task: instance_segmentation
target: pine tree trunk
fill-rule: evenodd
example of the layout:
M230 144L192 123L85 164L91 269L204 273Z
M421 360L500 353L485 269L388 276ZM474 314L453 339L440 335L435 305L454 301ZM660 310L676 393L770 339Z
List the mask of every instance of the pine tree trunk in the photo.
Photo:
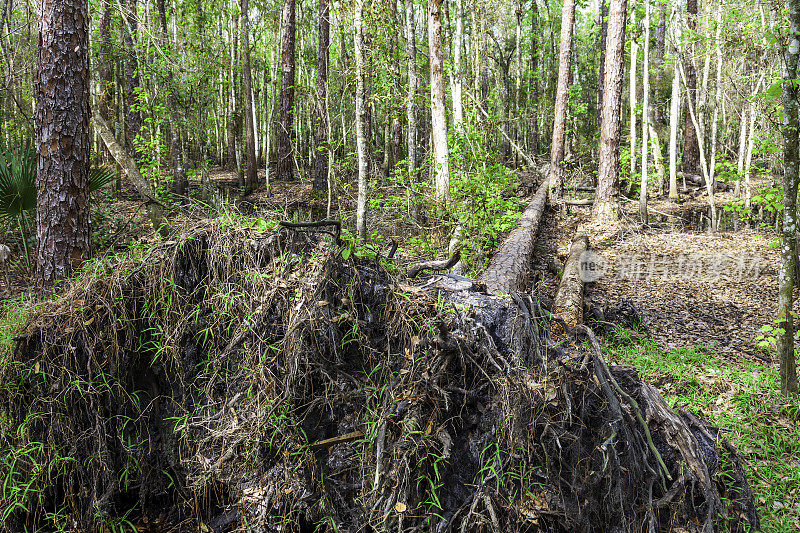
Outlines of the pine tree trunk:
M36 185L37 189L36 212L37 244L36 279L42 285L49 286L55 281L69 277L91 253L89 209L89 156L90 150L89 109L90 87L89 58L89 10L87 0L44 0L39 3L39 44L35 118L36 144L38 149Z
M316 145L314 161L314 177L313 186L316 191L327 190L328 156L327 97L330 25L328 0L318 0L318 52L316 90L316 115L315 119L316 135Z
M783 180L784 204L782 234L781 263L779 282L778 328L781 332L777 339L777 352L780 364L781 391L785 394L798 394L798 387L794 346L793 289L797 273L794 259L796 250L798 173L800 169L800 153L798 149L800 127L799 92L797 84L798 70L798 57L800 53L800 0L788 0L789 40L785 53L785 63L783 75L783 99L784 117L782 129L784 157L784 173Z
M556 92L555 102L553 134L551 150L551 165L549 195L551 202L559 198L563 188L563 178L561 164L564 158L566 125L568 109L569 83L571 68L571 57L575 8L575 0L564 0L562 12L558 82Z
M295 0L284 0L282 15L281 48L281 62L282 66L281 75L280 110L279 122L277 130L277 165L276 172L278 180L285 181L291 180L294 176L292 144L294 137L294 95L295 73Z
M685 59L684 72L686 78L687 94L687 110L685 114L684 135L684 149L682 159L682 167L684 172L694 174L699 173L700 154L697 136L694 129L689 111L689 107L694 107L696 113L698 100L696 87L697 83L697 78L692 55L690 52ZM698 0L687 0L688 28L692 31L696 29L696 18L698 11Z
M355 34L354 39L354 50L356 66L356 84L355 107L356 135L358 179L357 214L357 239L363 243L366 239L366 201L367 195L366 188L369 175L368 130L368 122L365 98L365 73L363 15L366 0L356 0L354 15Z
M603 106L601 117L601 126L600 153L598 173L598 183L593 210L594 217L599 220L617 220L619 211L619 166L622 96L624 65L625 32L627 9L627 0L610 0L608 20Z
M430 68L432 135L435 171L435 200L441 206L445 206L450 200L449 151L448 147L443 68L441 13L442 0L428 0L428 32Z
M244 108L246 141L246 165L243 194L247 195L256 189L258 185L255 134L255 128L253 112L253 98L252 77L249 42L249 0L241 0L241 10L242 26L241 31L242 53L242 88L245 98Z

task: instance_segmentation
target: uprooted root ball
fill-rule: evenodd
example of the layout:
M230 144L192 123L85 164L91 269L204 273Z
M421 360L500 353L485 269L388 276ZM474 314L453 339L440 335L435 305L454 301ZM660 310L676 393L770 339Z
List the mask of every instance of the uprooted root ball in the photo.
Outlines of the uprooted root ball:
M338 247L300 232L285 230L268 234L208 226L115 263L99 263L55 300L39 304L12 354L5 354L0 378L2 483L1 518L10 531L45 529L100 531L122 522L157 531L570 531L697 530L725 525L735 530L758 521L736 454L711 427L686 412L676 416L630 367L608 367L597 352L589 357L575 346L555 346L546 337L540 310L534 299L491 297L469 283L408 286L397 282L377 261L342 256Z

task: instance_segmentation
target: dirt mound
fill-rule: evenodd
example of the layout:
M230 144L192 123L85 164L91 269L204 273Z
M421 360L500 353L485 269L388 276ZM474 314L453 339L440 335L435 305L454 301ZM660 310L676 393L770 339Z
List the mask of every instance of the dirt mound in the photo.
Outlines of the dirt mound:
M631 367L607 367L598 351L587 352L577 340L559 346L547 338L545 314L530 296L495 297L465 278L443 276L407 286L387 272L395 268L357 255L307 233L286 229L273 232L207 226L121 262L99 264L58 298L40 305L12 354L6 354L0 379L2 483L0 513L10 531L36 528L95 531L123 522L155 531L589 531L742 529L759 522L737 457L715 430L688 413L674 414Z

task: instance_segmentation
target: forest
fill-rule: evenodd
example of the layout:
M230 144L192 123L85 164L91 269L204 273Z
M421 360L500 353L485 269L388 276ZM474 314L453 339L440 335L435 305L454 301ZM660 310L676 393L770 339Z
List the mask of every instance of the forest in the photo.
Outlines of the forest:
M800 532L800 398L797 379L798 189L800 182L800 0L0 0L0 531L19 532L610 532Z

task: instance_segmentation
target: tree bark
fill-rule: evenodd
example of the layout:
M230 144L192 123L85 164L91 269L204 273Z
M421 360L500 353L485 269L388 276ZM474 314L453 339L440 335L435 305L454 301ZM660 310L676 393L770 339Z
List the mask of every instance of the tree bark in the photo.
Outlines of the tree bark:
M600 155L598 173L598 183L593 212L595 218L601 220L617 220L619 211L619 166L622 96L624 65L625 32L627 9L627 0L610 0L608 23L608 35L607 39L603 107L601 121Z
M416 100L417 94L417 79L416 62L417 58L414 4L413 0L406 0L406 57L408 80L407 105L407 143L408 177L410 185L410 205L412 218L416 220L419 216L418 202L414 199L413 185L417 179L417 139L418 133Z
M658 3L659 23L656 38L656 52L655 56L656 64L660 66L664 58L666 46L666 2L663 0Z
M781 256L781 266L779 278L779 295L777 353L780 361L781 391L785 394L798 394L798 387L794 346L793 289L797 273L794 258L796 250L798 173L800 169L800 152L797 145L800 140L800 96L797 83L798 73L798 56L800 56L800 0L788 0L789 26L789 39L785 54L785 63L783 75L783 97L784 117L782 129L784 158L784 174L783 179L784 201Z
M583 323L583 307L584 279L580 264L581 256L589 250L589 240L585 234L578 232L574 237L570 249L570 253L566 263L556 296L553 303L552 314L561 317L568 328L571 329L578 325Z
M243 195L247 195L256 189L258 184L254 116L252 111L253 107L252 77L250 57L249 36L249 0L240 0L242 23L241 33L242 53L242 74L243 90L245 98L245 110L244 108L246 139L246 166Z
M645 18L644 22L645 30L645 34L643 56L643 80L642 135L642 148L640 194L639 199L639 214L642 224L647 224L648 220L647 206L648 190L648 160L649 110L649 93L650 89L649 74L649 52L650 30L650 0L644 0L645 4Z
M355 111L358 181L357 214L357 221L356 226L358 240L363 243L366 239L366 201L367 193L366 189L369 172L368 131L367 113L365 98L365 72L363 14L366 0L356 0L354 15L355 32L354 37L354 50L356 65L356 92Z
M36 185L37 189L36 212L37 242L36 280L45 287L69 276L91 255L89 208L89 155L90 151L89 116L90 83L89 68L89 13L87 0L41 0L39 4L39 47L37 72L35 126L38 151Z
M564 0L562 12L560 45L559 70L555 101L553 133L551 152L551 166L549 192L549 197L552 202L560 197L563 187L563 178L561 164L564 157L564 151L569 90L569 83L571 67L571 56L575 9L575 0Z
M295 0L284 0L282 15L281 50L281 61L282 65L281 76L280 113L277 135L277 165L276 172L278 180L288 181L294 177L293 154L292 146L294 138L294 96L295 74Z
M632 191L636 172L637 162L636 152L637 142L637 122L635 109L637 100L636 88L637 82L638 44L636 40L636 8L632 9L632 17L631 24L633 27L633 33L631 34L629 86L630 146L630 184L628 188L629 192Z
M685 57L684 73L686 78L687 94L687 100L685 116L684 133L684 149L682 159L682 168L684 172L691 173L699 173L700 150L696 133L692 123L689 108L692 107L697 111L697 77L692 54L688 53ZM688 19L687 24L690 31L696 30L696 18L698 11L698 0L687 0L687 11Z
M328 154L327 95L328 76L329 46L330 25L328 0L318 0L318 51L316 93L316 115L315 119L316 133L316 146L314 162L314 177L313 186L316 191L327 190Z
M531 152L538 155L539 133L539 79L540 75L539 70L539 59L537 33L538 35L538 17L539 17L537 0L531 0L531 54L530 99L531 118L530 122L531 134Z
M449 152L447 136L447 125L445 103L445 92L443 74L441 11L442 0L428 0L428 32L430 68L432 135L435 171L435 201L442 207L450 202Z

